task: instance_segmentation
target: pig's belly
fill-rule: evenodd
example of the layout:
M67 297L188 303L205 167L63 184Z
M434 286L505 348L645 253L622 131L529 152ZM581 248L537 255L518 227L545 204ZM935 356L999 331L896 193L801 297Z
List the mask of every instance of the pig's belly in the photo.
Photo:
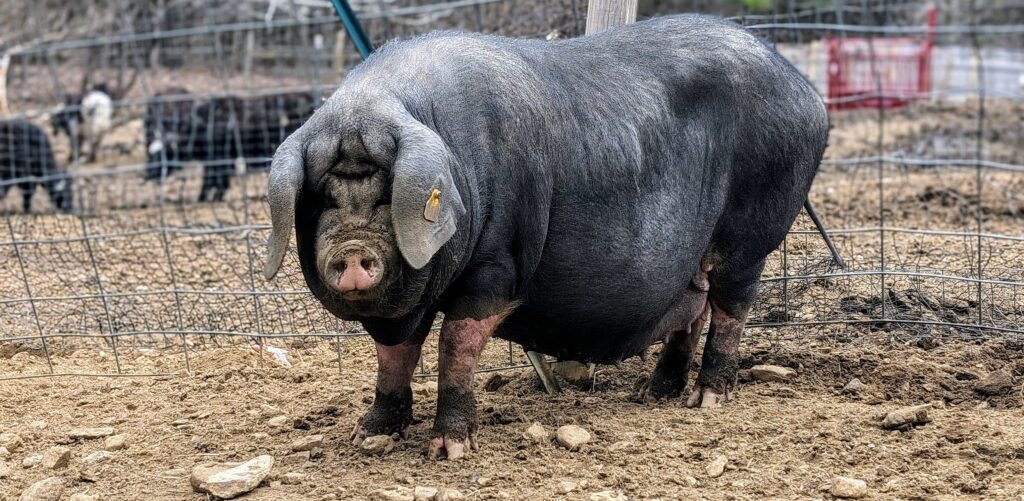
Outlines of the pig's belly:
M692 278L710 238L710 228L700 228L700 224L685 224L684 208L661 205L662 211L639 207L634 213L601 214L582 223L576 218L567 217L564 223L553 214L543 257L525 290L524 302L498 329L496 336L521 344L528 349L567 359L600 362L614 362L640 353L662 334L658 325L667 312L684 300L686 287Z

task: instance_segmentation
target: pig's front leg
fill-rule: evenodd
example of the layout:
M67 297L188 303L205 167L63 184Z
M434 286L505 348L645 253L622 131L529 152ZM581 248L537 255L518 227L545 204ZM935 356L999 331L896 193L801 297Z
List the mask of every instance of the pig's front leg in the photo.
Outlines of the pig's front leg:
M378 369L375 396L372 406L357 423L351 434L351 439L355 445L359 445L367 436L398 434L405 438L407 429L413 419L411 382L421 351L427 329L400 344L391 346L376 343Z
M460 318L446 317L442 326L439 342L439 392L437 400L437 412L433 429L434 437L429 444L428 457L432 459L456 459L462 457L476 447L475 436L477 423L474 393L474 372L485 344L504 315L495 314L478 319L470 317Z

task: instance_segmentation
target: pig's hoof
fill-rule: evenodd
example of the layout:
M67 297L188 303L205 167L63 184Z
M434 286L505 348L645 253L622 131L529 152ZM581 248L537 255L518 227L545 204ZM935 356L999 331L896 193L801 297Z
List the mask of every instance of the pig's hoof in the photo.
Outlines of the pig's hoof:
M666 399L678 398L682 394L686 385L686 381L673 378L664 377L661 373L657 371L645 380L640 381L634 394L634 401L642 403L650 403Z
M350 439L353 444L358 446L369 436L398 434L402 438L407 438L408 427L412 422L411 416L404 417L402 419L383 418L372 409L358 420L350 435Z
M722 404L729 401L731 397L730 391L727 389L723 392L717 392L709 388L703 387L698 385L690 395L687 401L687 407L694 408L700 408L711 409L721 407Z
M450 460L458 459L466 456L473 450L477 450L478 448L475 438L472 434L466 438L458 439L443 436L437 437L431 440L428 450L428 458L432 460L441 460L446 458Z

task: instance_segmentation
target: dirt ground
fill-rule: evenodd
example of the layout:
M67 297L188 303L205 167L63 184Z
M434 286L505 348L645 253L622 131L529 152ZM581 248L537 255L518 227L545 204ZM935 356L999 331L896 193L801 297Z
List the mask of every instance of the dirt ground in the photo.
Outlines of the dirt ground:
M454 488L471 499L589 499L590 494L610 490L633 499L820 499L835 475L865 479L871 499L1024 499L1024 341L946 342L922 347L875 336L846 343L816 340L772 345L762 339L745 343L743 367L767 363L795 368L799 376L787 383L752 382L745 371L735 400L719 410L690 410L679 401L643 404L632 401L633 384L653 369L654 357L599 369L592 389L570 387L557 397L544 394L530 370L478 375L479 451L466 460L433 463L424 458L436 396L418 379L412 435L383 457L362 455L348 440L350 430L373 396L374 362L371 344L362 338L344 342L340 374L332 344L270 343L288 349L289 369L267 358L262 369L255 349L229 348L192 353L193 375L129 378L47 378L0 381L0 431L17 433L24 443L4 459L9 475L0 479L0 500L14 500L27 485L51 475L63 480L66 494L84 492L108 499L198 500L187 479L193 465L206 461L243 461L264 453L277 458L269 481L244 499L376 499L374 491L392 486ZM522 432L535 421L551 432L566 423L585 427L595 438L575 452L556 445L528 443ZM110 426L127 437L127 447L98 467L85 464L84 457L102 448L102 440L70 440L72 428ZM888 432L879 425L885 413L903 406L930 403L931 422L916 428ZM91 348L60 356L60 370L90 372L110 365L110 355ZM61 444L71 449L71 465L50 471L41 466L23 468L23 459ZM142 353L131 364L141 372L161 372L182 355ZM33 372L46 364L38 352L23 352L0 361L9 370ZM308 457L291 455L290 443L313 434L325 435L323 447ZM271 428L260 404L278 407L290 417L285 428ZM712 479L705 470L719 455L729 459L724 475ZM1003 372L1013 384L994 391L983 383ZM867 386L857 394L841 390L854 377ZM305 474L298 485L280 483L286 472ZM491 347L492 361L505 355L500 342ZM561 492L563 480L576 485L570 493Z

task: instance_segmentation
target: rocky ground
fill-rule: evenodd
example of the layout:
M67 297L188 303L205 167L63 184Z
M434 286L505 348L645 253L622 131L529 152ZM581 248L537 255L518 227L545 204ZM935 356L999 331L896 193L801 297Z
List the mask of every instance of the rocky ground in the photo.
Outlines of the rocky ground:
M348 434L371 400L374 363L371 344L361 339L345 341L339 372L337 353L328 343L270 343L287 351L288 368L268 354L261 365L256 350L239 348L210 349L192 353L193 375L124 378L66 377L0 381L0 500L13 500L42 480L79 499L205 500L193 487L210 488L210 464L274 459L269 469L241 468L256 478L234 483L253 489L244 499L415 499L557 499L780 499L861 496L870 499L1024 499L1024 342L1009 340L940 342L931 344L891 342L883 335L866 333L850 342L810 339L800 343L774 343L756 337L745 343L741 386L734 401L715 411L686 409L680 400L642 404L632 400L634 384L653 368L654 357L601 368L588 388L569 384L562 395L546 396L528 369L478 375L479 451L467 459L451 462L429 462L425 456L436 390L429 377L416 380L416 422L407 440L382 437L356 448ZM61 370L95 372L111 364L107 352L83 348L60 358ZM0 360L5 372L33 373L45 368L38 352L24 351ZM131 361L139 372L160 372L182 353L148 353ZM495 364L507 354L496 342L486 362ZM193 477L199 464L206 468L206 483ZM428 352L424 369L430 372L435 355Z

